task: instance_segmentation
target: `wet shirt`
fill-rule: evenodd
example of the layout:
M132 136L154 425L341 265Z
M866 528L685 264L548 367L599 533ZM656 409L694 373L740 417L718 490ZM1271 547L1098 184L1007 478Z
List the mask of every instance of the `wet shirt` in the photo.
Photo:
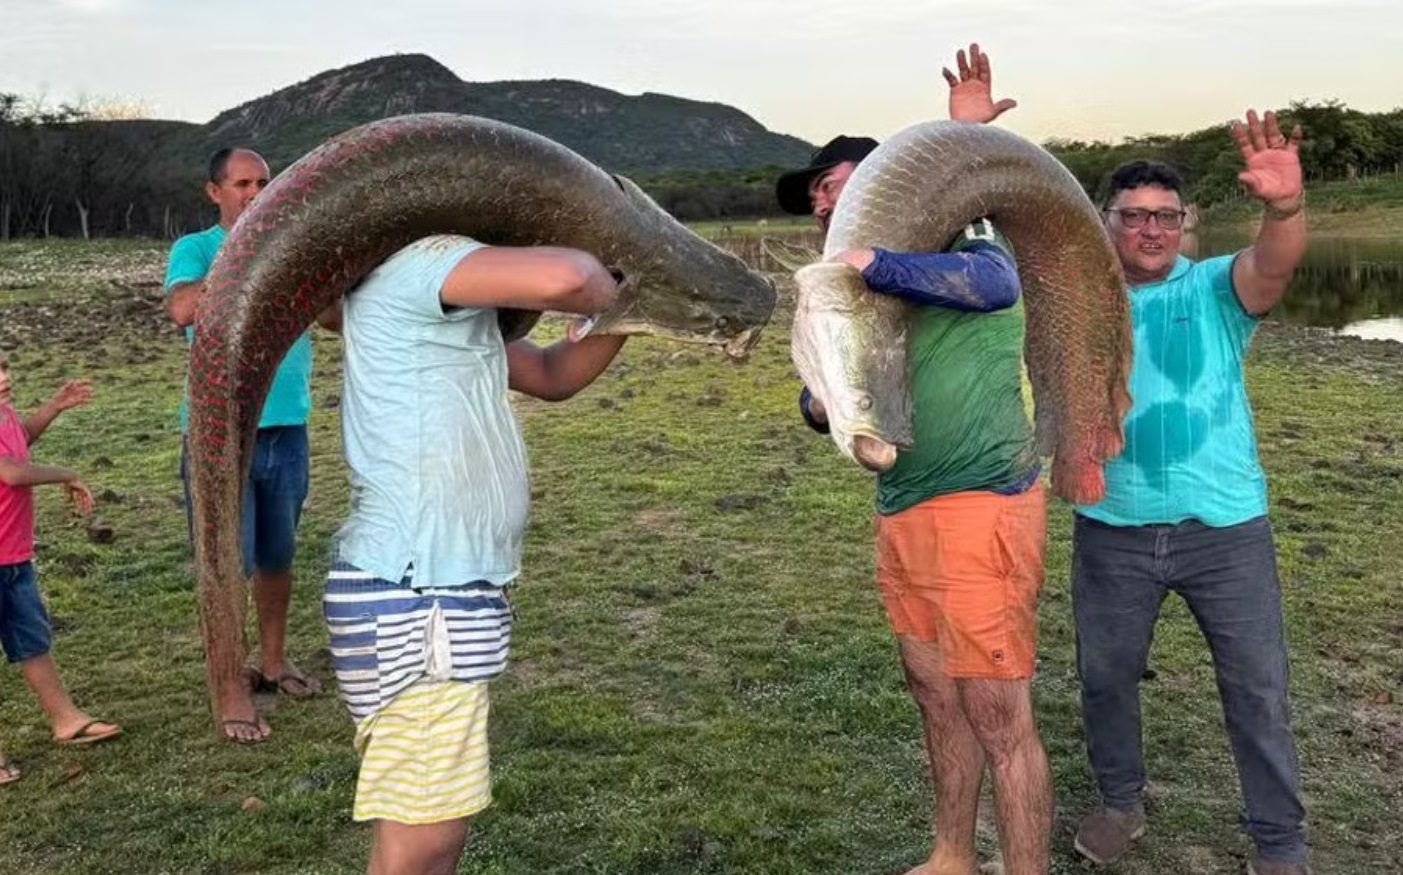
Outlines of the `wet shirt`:
M310 333L304 332L289 349L275 374L261 413L259 428L305 425L310 411L310 381L312 365L312 349ZM177 240L170 253L164 285L167 295L176 284L202 280L208 272L220 247L227 235L222 226L216 225L204 231L185 235ZM188 427L188 393L183 393L179 413L182 431ZM193 342L194 330L193 325L184 328L187 341Z
M337 558L382 580L398 582L411 572L415 587L455 586L481 581L501 586L517 577L529 506L529 486L525 447L509 400L506 352L495 309L444 308L440 296L443 282L459 261L482 245L465 237L441 235L414 242L377 267L343 303L344 387L342 402L342 441L350 473L351 513L337 537Z
M11 565L28 561L33 558L34 536L34 512L31 486L11 486L0 482L0 565ZM29 462L28 443L21 419L11 406L0 406L0 456L20 463Z
M1258 460L1252 415L1243 378L1243 361L1259 319L1244 311L1232 285L1232 254L1196 262L1180 256L1164 281L1131 288L1129 296L1134 337L1134 356L1129 389L1134 404L1124 423L1126 447L1120 456L1106 464L1107 497L1097 505L1077 507L1078 513L1111 525L1175 524L1190 519L1215 527L1234 525L1267 513L1266 481Z

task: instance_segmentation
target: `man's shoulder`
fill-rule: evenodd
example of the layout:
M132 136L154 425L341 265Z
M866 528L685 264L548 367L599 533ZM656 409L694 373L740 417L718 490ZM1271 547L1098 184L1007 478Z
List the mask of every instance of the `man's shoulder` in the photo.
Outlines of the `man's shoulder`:
M189 233L177 238L172 247L172 251L194 248L203 250L210 249L217 249L227 234L220 225L217 224L203 230Z
M981 245L991 245L1012 256L1013 252L1011 244L988 218L980 218L969 224L950 242L945 251L950 252L960 252Z

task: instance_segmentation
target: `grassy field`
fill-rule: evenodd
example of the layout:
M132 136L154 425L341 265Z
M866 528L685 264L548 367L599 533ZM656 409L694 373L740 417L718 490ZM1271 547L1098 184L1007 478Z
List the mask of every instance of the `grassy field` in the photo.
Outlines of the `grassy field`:
M1390 174L1348 181L1308 184L1307 189L1307 217L1312 237L1341 237L1396 240L1403 236L1403 174ZM1217 206L1203 212L1203 222L1210 227L1237 225L1252 226L1259 220L1261 210L1257 202L1245 199Z
M495 685L492 734L496 804L474 824L463 873L766 873L901 874L928 852L929 799L917 721L871 581L871 482L797 422L783 308L749 364L737 366L708 351L637 339L596 385L566 404L520 403L533 465L534 515L516 607L514 663ZM163 247L153 242L0 245L0 342L23 410L68 377L89 375L98 387L93 404L64 416L35 448L35 459L73 465L90 478L114 542L94 545L51 488L39 492L39 570L57 631L55 655L79 703L126 726L123 739L84 752L57 747L15 671L0 672L0 742L27 774L0 794L0 873L353 873L363 865L369 834L348 817L356 768L351 724L333 694L305 703L266 701L275 735L267 745L246 749L216 741L206 704L176 461L185 347L159 310ZM1248 374L1278 537L1293 665L1293 691L1317 871L1337 875L1403 872L1403 437L1403 354L1398 347L1268 327L1257 339ZM1239 803L1206 650L1186 610L1169 602L1144 688L1152 825L1148 838L1115 872L1133 875L1240 873L1249 846L1235 826ZM1057 795L1053 872L1084 872L1070 849L1075 820L1094 803L1078 717L1068 590L1069 510L1053 505L1035 695ZM293 617L293 657L327 679L328 661L318 601L328 542L347 505L338 434L339 344L319 334L312 428L313 492L303 525Z

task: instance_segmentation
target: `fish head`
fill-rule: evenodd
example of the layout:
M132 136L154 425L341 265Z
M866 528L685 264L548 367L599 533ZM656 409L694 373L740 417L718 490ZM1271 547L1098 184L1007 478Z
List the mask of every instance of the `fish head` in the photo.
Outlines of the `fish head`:
M616 302L594 319L587 333L652 334L679 341L720 346L733 358L743 358L754 345L774 310L775 284L734 255L705 240L670 216L633 182L617 175L614 179L625 196L628 217L618 225L625 230L614 247L617 257L602 253L606 265L622 277Z
M831 435L843 453L870 471L885 471L895 463L898 447L912 445L911 408L906 382L907 313L901 300L870 293L856 268L842 263L824 262L803 267L794 275L798 286L791 350L796 367L809 391L823 404Z

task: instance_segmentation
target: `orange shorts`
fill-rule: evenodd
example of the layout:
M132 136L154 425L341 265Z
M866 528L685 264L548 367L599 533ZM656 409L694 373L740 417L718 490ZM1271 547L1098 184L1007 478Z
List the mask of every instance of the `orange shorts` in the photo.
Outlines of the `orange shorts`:
M894 632L937 644L946 675L959 678L1023 679L1032 677L1035 662L1037 597L1042 582L1045 535L1045 496L1040 484L1017 496L972 491L939 496L895 514L876 516L876 581Z

